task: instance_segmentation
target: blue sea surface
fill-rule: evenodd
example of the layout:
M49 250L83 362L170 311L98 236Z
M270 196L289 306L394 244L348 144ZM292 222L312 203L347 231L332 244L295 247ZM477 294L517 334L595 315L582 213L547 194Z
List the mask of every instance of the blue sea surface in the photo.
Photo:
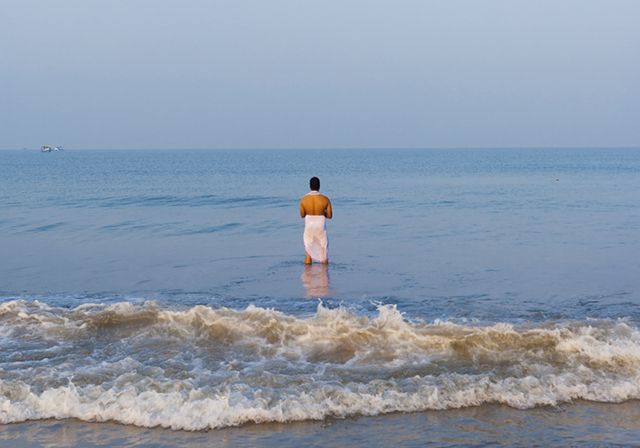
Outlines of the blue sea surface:
M205 294L242 302L266 299L282 310L305 295L301 274L303 220L298 215L298 199L308 191L308 179L315 174L322 179L321 192L331 197L336 217L329 222L331 299L362 305L369 302L402 303L404 310L430 317L534 318L557 313L571 317L637 317L639 250L640 151L633 149L467 149L463 150L185 151L70 151L44 154L22 151L1 152L0 241L2 246L0 289L5 294L75 294L162 295Z
M614 404L640 398L640 150L631 148L578 149L278 150L73 151L43 154L33 151L0 151L0 424L61 417L180 429L221 428L251 422L287 422L396 412L432 411L502 404L521 410L581 400ZM321 178L321 192L332 200L334 218L327 223L330 246L330 265L305 266L299 203L312 176ZM62 400L67 404L63 412L54 405Z

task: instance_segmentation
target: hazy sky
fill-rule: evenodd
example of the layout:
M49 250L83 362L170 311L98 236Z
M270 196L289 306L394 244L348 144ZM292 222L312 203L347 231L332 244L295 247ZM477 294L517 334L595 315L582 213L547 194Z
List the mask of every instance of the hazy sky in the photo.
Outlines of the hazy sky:
M640 0L591 0L381 1L371 0L273 1L59 0L0 0L0 149L39 148L42 144L62 145L70 149L143 148L314 148L640 146Z

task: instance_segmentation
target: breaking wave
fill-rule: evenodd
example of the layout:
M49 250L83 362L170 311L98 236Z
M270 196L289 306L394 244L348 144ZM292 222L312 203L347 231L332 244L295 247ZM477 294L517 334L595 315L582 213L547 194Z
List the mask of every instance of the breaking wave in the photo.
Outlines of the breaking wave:
M75 418L87 421L112 421L140 426L193 430L226 427L251 422L284 422L347 416L446 409L500 402L518 408L555 405L577 399L611 402L640 398L640 334L637 327L625 320L554 321L517 324L411 320L392 305L379 305L375 316L361 315L346 307L329 309L319 304L314 315L291 315L272 309L249 306L242 311L201 305L177 310L152 301L142 303L86 304L73 308L53 307L38 301L13 300L0 305L0 424L50 418Z

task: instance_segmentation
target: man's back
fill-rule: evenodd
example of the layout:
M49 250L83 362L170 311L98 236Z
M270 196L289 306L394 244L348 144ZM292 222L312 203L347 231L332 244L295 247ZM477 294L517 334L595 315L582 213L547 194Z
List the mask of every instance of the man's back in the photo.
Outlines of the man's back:
M305 217L306 215L325 216L330 220L332 217L331 201L327 197L317 192L314 194L308 194L303 197L300 203L300 211L301 217Z

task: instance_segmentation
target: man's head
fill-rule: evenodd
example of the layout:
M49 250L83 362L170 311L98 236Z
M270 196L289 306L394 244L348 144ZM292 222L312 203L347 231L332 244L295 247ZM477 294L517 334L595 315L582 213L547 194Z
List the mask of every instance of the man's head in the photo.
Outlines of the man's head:
M320 188L320 180L316 177L312 177L310 180L310 189L314 191L318 191Z

